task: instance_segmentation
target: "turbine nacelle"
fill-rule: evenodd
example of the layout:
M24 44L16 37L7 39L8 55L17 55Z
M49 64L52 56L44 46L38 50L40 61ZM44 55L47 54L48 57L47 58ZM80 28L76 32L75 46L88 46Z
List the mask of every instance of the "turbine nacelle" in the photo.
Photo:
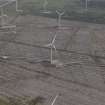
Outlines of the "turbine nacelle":
M50 47L55 49L56 51L55 42L57 34L56 36L56 33L52 41L52 42L44 46L46 47Z
M61 12L57 10L56 9L56 13L61 16L64 15L65 12Z

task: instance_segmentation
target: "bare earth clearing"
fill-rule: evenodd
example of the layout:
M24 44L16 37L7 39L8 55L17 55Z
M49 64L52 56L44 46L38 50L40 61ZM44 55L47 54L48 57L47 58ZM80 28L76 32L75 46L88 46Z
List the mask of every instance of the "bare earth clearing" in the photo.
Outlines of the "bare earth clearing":
M59 62L63 64L67 64L67 65L59 67L52 66L43 61L50 59L50 48L46 48L44 45L48 44L52 39L56 30L56 26L57 24L55 19L40 17L30 16L26 16L20 16L15 19L14 24L17 24L17 34L9 33L4 33L0 30L0 56L4 55L8 55L10 58L6 60L0 59L0 95L19 96L30 96L35 97L40 96L45 98L45 104L50 105L50 99L56 95L56 94L61 93L61 94L55 104L56 105L105 105L105 66L105 25L101 25L85 23L72 21L67 21L63 20L62 23L63 25L62 30L57 31L57 36L55 44L58 52L53 54L55 59L59 60Z

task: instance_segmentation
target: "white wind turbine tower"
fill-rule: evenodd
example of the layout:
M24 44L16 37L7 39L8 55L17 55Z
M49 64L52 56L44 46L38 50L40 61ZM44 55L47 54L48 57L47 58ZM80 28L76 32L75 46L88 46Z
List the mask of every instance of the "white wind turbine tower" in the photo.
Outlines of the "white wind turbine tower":
M57 34L56 36L56 33L51 42L52 43L50 43L44 46L49 47L51 48L50 55L50 63L53 64L54 63L53 60L53 48L55 51L56 52L55 42Z
M1 17L0 15L1 21L1 27L2 27L7 24L7 20L8 16L5 14L4 13L3 7L9 4L9 1L7 0L5 4L4 2L1 6L0 4L0 9Z
M48 1L46 0L44 0L43 7L44 11L48 11L47 10Z
M1 16L0 15L1 21L1 28L4 29L15 29L15 31L12 32L15 33L16 33L16 29L16 25L8 25L8 17L5 13L4 15L3 7L9 4L11 2L8 2L0 6Z
M61 19L64 14L64 12L59 12L57 9L56 12L58 15L58 28L62 27L61 26Z
M1 26L2 28L5 24L6 26L8 16L5 14L4 15L3 7L0 8L1 12L1 17L0 15L1 21Z
M18 0L8 0L8 2L15 2L16 4L15 3L16 8L16 12L22 12L24 11L19 9L19 4Z
M87 11L88 7L88 0L85 0L85 8Z
M23 10L19 9L19 5L18 0L16 0L16 11L19 12L23 12Z
M88 2L92 0L85 0L85 9L88 10Z
M43 9L42 13L49 14L52 12L47 10L48 0L44 0L43 5Z

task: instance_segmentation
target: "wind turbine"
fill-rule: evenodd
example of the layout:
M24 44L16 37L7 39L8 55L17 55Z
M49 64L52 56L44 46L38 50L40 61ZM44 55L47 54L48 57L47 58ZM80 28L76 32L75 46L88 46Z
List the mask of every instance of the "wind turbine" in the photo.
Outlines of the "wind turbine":
M1 21L1 25L2 27L7 23L7 19L8 17L5 13L4 15L3 7L0 8L1 12L1 17L0 15Z
M19 9L19 5L18 0L8 0L8 2L15 2L16 8L16 12L22 12L24 11Z
M85 0L85 9L88 10L88 3L92 0Z
M19 5L18 0L14 0L16 1L16 11L19 12L23 12L23 10L19 9Z
M43 9L42 13L49 14L52 12L47 10L48 0L44 0L43 5Z
M0 19L1 17L1 26L5 25L5 24L7 21L8 16L5 14L4 13L3 7L4 7L9 4L9 1L7 0L6 2L1 5L0 6L0 10L1 14Z
M62 27L61 26L61 18L64 14L66 12L59 12L57 9L56 12L58 15L58 28Z
M43 7L44 11L48 11L47 10L48 1L46 0L44 0Z
M51 48L50 55L50 63L53 64L53 49L54 49L56 53L55 41L57 36L56 33L51 42L52 43L50 43L44 46L49 47Z
M59 94L57 94L51 104L52 105L54 105L56 101L59 96Z
M4 4L0 6L1 16L0 15L1 21L1 28L4 29L15 29L15 31L12 32L15 33L16 33L16 29L16 25L8 25L8 17L5 13L4 15L3 7L7 5L8 4L10 3L5 3L7 4Z
M85 0L85 8L87 11L88 7L88 0Z

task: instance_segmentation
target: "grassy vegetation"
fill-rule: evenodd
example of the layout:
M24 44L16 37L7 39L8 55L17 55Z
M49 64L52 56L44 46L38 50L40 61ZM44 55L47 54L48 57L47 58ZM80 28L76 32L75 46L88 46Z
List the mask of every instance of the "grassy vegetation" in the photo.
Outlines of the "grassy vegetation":
M0 105L9 105L8 100L0 99Z
M0 105L43 105L44 98L39 96L35 98L28 98L30 97L24 98L13 98L9 97L3 98L5 97L1 98L0 99Z

